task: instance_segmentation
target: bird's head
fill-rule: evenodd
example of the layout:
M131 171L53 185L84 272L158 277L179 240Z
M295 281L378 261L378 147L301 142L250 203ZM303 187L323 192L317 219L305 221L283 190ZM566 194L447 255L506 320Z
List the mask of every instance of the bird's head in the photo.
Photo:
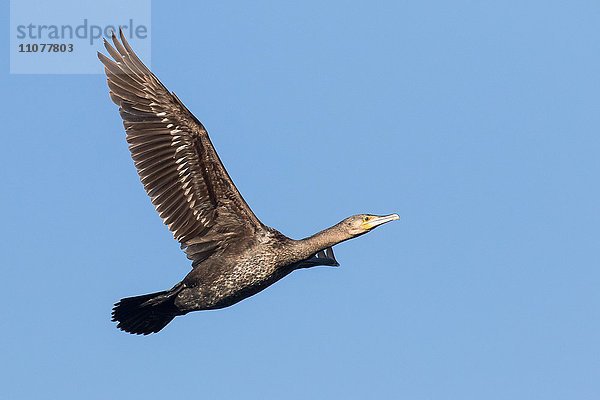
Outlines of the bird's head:
M361 235L366 233L377 227L389 222L400 219L400 218L397 214L393 214L381 216L365 214L359 214L347 218L340 223L342 229L343 229L353 237Z

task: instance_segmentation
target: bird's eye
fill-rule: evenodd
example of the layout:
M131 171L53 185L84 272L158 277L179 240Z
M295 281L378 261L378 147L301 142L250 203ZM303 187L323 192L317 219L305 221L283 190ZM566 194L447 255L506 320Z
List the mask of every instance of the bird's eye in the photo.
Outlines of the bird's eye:
M364 216L363 218L363 222L367 222L370 218L368 216Z

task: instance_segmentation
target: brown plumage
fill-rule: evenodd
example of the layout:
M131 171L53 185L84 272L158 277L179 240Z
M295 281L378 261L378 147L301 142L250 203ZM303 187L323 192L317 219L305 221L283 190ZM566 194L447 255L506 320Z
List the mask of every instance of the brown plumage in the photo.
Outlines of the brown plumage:
M220 160L204 127L172 92L166 88L136 55L120 31L120 41L112 34L113 46L105 40L104 45L112 59L100 53L98 57L104 65L111 98L119 107L134 164L146 191L160 216L191 261L193 269L182 281L167 291L122 299L114 307L112 316L119 329L136 334L146 334L158 332L175 317L193 311L227 307L260 291L295 270L319 265L338 266L332 248L333 244L361 235L382 224L398 218L396 214L386 216L358 215L350 217L330 228L303 240L293 240L260 222L236 188Z

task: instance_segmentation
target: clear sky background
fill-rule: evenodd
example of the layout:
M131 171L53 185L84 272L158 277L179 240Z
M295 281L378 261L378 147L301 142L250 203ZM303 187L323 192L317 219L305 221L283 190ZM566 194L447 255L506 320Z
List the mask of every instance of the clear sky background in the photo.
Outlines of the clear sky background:
M205 124L222 159L243 195L262 221L295 238L307 236L355 213L399 213L402 219L335 248L341 267L298 271L263 292L226 310L196 313L177 319L159 334L141 338L118 331L110 320L111 305L120 298L169 288L189 271L189 263L147 199L130 159L117 109L110 101L101 75L9 75L8 57L0 59L3 116L0 199L4 217L0 231L2 328L0 332L0 399L139 399L143 398L262 399L600 399L600 73L600 3L596 1L447 1L153 2L152 10L152 69ZM0 42L2 54L8 55L8 36ZM0 21L8 27L8 5Z

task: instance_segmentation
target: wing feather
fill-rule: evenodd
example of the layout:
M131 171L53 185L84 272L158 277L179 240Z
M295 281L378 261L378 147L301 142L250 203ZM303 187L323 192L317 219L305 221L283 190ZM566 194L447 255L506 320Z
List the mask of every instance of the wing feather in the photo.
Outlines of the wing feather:
M112 45L105 39L104 44L110 58L98 52L98 57L104 65L111 99L118 105L125 129L130 152L142 183L157 212L184 249L192 249L188 253L194 261L203 260L232 238L251 234L263 226L248 206L228 175L211 143L205 128L189 111L174 93L170 92L142 62L132 49L120 30L120 41L113 32Z

